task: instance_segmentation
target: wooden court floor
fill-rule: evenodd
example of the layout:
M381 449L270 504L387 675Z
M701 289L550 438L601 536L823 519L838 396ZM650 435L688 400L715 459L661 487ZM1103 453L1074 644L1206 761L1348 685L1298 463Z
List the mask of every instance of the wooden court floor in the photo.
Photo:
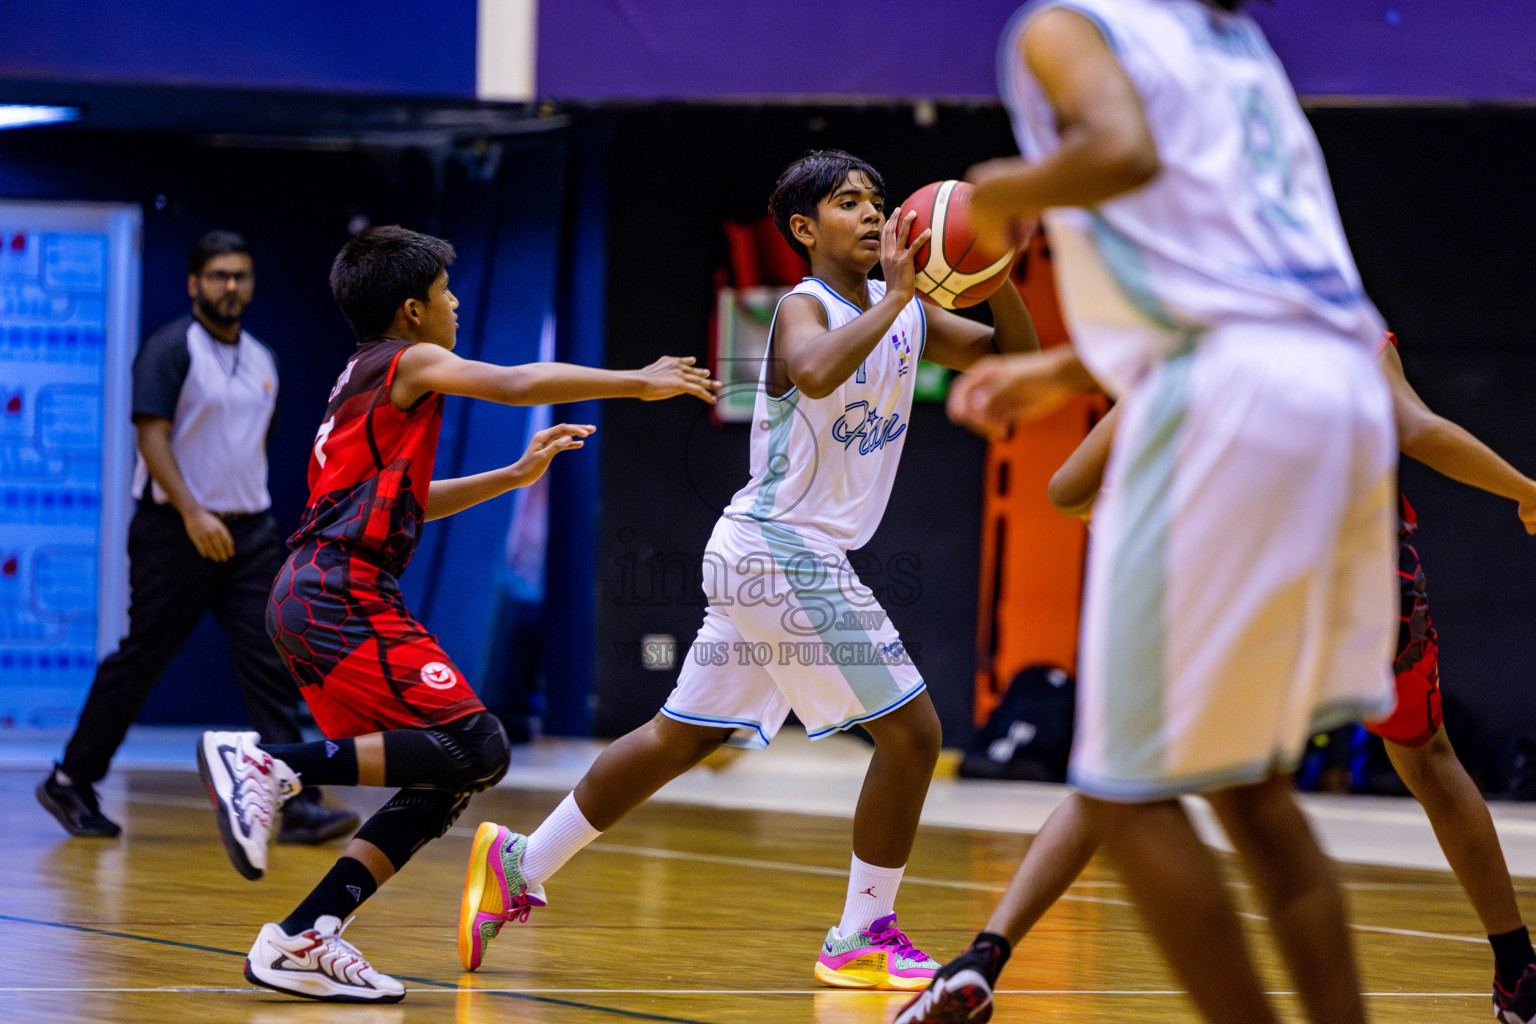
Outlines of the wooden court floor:
M484 818L527 829L564 794L503 789L479 796L449 836L430 845L366 907L346 934L376 966L408 984L406 1000L392 1007L333 1006L292 999L249 986L240 974L244 955L263 921L280 919L334 860L335 848L275 847L266 879L247 883L229 865L194 773L122 770L110 780L104 804L126 827L121 840L69 840L32 799L37 771L3 770L0 781L0 1024L71 1022L243 1024L353 1024L640 1021L802 1024L887 1024L906 996L823 990L810 975L818 944L841 908L849 825L841 819L657 804L644 807L567 865L547 886L551 903L526 925L508 925L475 975L463 974L456 959L455 924L463 866L475 825ZM997 1022L1101 1021L1194 1022L1196 1017L1161 965L1111 872L1098 862L1023 944L1001 980ZM1369 1003L1375 1020L1432 1024L1490 1019L1491 957L1471 912L1449 873L1345 866ZM905 930L941 960L958 951L982 923L1029 840L1025 836L929 828L920 834L898 906ZM1258 919L1251 918L1265 976L1291 1018L1300 1020ZM383 800L382 791L335 791L332 798L366 812ZM1521 882L1522 904L1533 906L1530 882Z

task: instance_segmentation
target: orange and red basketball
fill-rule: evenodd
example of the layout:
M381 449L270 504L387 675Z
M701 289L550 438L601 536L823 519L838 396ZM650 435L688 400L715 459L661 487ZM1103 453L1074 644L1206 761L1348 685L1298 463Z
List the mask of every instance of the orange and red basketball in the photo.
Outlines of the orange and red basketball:
M970 226L968 214L973 185L957 180L946 180L929 184L919 189L901 205L902 212L916 211L910 237L915 237L926 229L932 228L932 239L916 252L917 290L925 298L947 309L964 308L985 301L1007 278L1016 254L1013 250L993 251L980 247Z

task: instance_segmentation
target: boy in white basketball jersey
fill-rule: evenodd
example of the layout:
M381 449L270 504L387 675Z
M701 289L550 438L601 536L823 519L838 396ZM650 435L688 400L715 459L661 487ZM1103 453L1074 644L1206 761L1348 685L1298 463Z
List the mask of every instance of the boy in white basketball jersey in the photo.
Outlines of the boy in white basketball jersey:
M845 552L867 542L880 522L906 437L918 359L964 370L988 353L1035 351L1038 339L1016 289L1005 286L990 300L994 329L916 300L914 254L929 234L908 238L914 214L884 216L885 185L873 167L843 152L808 153L782 173L769 204L777 225L790 244L809 260L812 274L782 300L776 312L753 420L751 479L728 505L705 550L703 576L710 607L671 696L655 719L610 745L564 802L528 837L489 822L480 826L471 855L460 919L460 960L472 971L503 924L544 905L543 882L573 855L664 785L724 744L763 748L793 709L813 739L861 724L876 743L854 819L852 866L842 918L826 937L813 971L825 985L858 988L919 989L939 966L897 929L894 902L940 747L940 725L920 676L874 596L851 569ZM885 280L867 277L878 263Z
M1392 708L1394 430L1390 396L1374 356L1383 323L1364 293L1340 226L1320 153L1283 71L1254 22L1236 11L1242 0L1036 0L1017 14L1000 47L1000 84L1024 157L976 166L972 217L983 240L1044 209L1074 351L1044 352L1044 374L996 359L977 366L951 395L951 414L990 433L1100 382L1120 399L1103 494L1096 506L1084 611L1076 736L1069 770L1091 830L1102 836L1151 933L1206 1020L1272 1024L1278 1019L1261 986L1216 862L1197 837L1178 797L1205 794L1244 862L1310 1021L1357 1024L1366 1020L1340 888L1291 794L1289 777L1311 733ZM900 1024L987 1020L991 1015L989 976L1010 951L1005 937L983 932L956 970L948 966L897 1019Z

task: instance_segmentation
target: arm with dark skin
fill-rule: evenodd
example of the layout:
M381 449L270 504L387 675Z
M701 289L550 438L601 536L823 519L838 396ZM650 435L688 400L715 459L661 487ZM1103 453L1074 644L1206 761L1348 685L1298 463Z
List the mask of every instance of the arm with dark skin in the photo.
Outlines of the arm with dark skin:
M1527 532L1536 534L1536 482L1520 473L1467 430L1430 410L1407 380L1396 348L1388 345L1379 358L1392 395L1400 451L1450 479L1517 502L1517 512ZM1112 408L1052 477L1048 492L1053 505L1066 514L1077 516L1089 515L1101 483L1119 407Z
M1144 185L1160 172L1160 160L1137 92L1095 25L1084 16L1063 8L1043 12L1031 21L1020 43L1022 58L1055 110L1060 145L1053 153L1034 164L1017 157L996 159L973 166L966 177L976 185L969 216L980 242L994 248L1010 243L1026 221L1048 207L1089 207Z
M928 335L923 357L925 361L961 371L968 370L982 357L1004 353L1031 353L1039 351L1039 342L1030 316L1017 289L1009 279L1005 281L988 300L994 326L989 327L935 306L927 307Z
M462 359L439 345L422 343L411 346L401 354L390 390L391 403L402 410L411 408L426 393L450 394L514 405L554 404L604 398L632 397L650 401L687 393L713 404L720 383L710 380L707 369L693 367L694 357L663 357L646 368L630 371L613 371L561 363L540 363L506 366ZM471 476L433 480L429 487L425 519L443 518L538 480L558 452L582 448L582 440L596 429L590 425L559 424L538 433L522 457L513 464Z
M1380 361L1392 394L1401 452L1449 478L1517 502L1517 512L1528 533L1536 533L1536 482L1520 473L1465 429L1430 410L1406 379L1397 349L1389 344L1382 352Z
M1161 168L1137 93L1097 28L1087 18L1066 9L1045 10L1029 24L1021 43L1023 58L1056 110L1061 145L1037 164L1010 157L973 166L967 177L976 184L969 216L980 242L995 246L1014 242L1029 219L1048 207L1093 205L1148 183ZM1013 419L1039 417L1058 409L1075 394L1095 390L1097 384L1072 352L1064 347L1033 355L1003 355L981 358L950 393L950 416L992 437L1003 436Z
M447 273L441 272L424 298L408 297L395 314L387 336L415 342L399 354L390 388L390 402L402 411L411 409L427 393L463 396L513 405L555 404L593 399L627 397L653 401L687 393L712 404L720 384L690 358L664 356L645 368L631 371L614 371L554 362L507 366L462 359L451 352L456 321L447 322L459 305L447 287ZM429 484L426 519L443 518L537 480L558 452L582 447L594 426L562 424L539 431L517 463L466 477L435 480Z
M1048 498L1056 509L1064 514L1078 518L1086 518L1090 516L1102 483L1118 416L1118 406L1113 406L1094 426L1089 433L1052 476L1047 489Z
M829 330L826 312L820 301L809 295L790 295L781 303L771 344L773 353L789 378L787 383L813 399L826 397L851 376L865 360L915 294L914 251L929 239L928 231L909 241L914 212L903 214L899 207L881 228L880 259L885 273L886 291L884 296L852 321L834 330Z
M421 396L430 392L487 400L510 405L559 404L594 399L630 397L650 401L688 393L712 404L719 384L710 380L708 370L694 366L695 358L665 356L641 370L615 371L562 363L535 363L507 366L463 359L441 346L417 343L401 353L389 394L397 409L409 409Z
M986 357L978 361L971 370L957 380L949 395L948 412L952 420L994 440L1004 439L1013 423L1041 418L1061 408L1076 395L1100 390L1099 385L1069 346L1061 345L1039 352Z
M166 494L169 502L181 515L190 540L200 556L218 562L228 561L234 554L234 540L222 520L199 505L186 484L170 444L172 425L166 418L141 415L135 421L138 450L144 459L149 474Z
M638 371L612 371L562 363L539 363L505 366L463 359L435 344L416 344L402 352L389 395L397 408L408 409L427 392L450 394L516 405L553 404L602 398L633 397L649 401L688 393L713 404L719 383L709 379L708 370L693 367L694 358L664 357ZM582 440L596 429L590 425L561 424L537 433L523 457L509 466L465 477L433 480L429 486L426 520L443 518L538 480L557 453L582 447Z
M431 481L425 515L428 521L446 517L520 487L528 486L541 477L556 453L583 448L583 439L596 431L593 425L559 424L536 433L523 456L512 465L470 476Z

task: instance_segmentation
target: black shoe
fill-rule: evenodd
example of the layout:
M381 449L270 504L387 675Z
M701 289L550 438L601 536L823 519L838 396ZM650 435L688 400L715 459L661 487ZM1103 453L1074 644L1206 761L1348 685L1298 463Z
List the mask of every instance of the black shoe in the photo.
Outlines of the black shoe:
M971 967L963 967L953 973L936 975L928 986L900 1011L892 1024L987 1024L993 1013L993 995L991 986L981 972Z
M983 932L963 953L936 971L928 986L900 1010L892 1024L987 1024L993 1013L993 984L1011 955L1011 947L1003 936Z
M1532 1024L1536 1019L1536 965L1527 968L1512 992L1506 992L1495 978L1493 998L1496 1019L1504 1024Z
M349 834L357 828L360 822L358 815L349 811L329 808L320 803L318 799L305 799L305 793L285 803L281 811L281 825L276 837L277 843L316 845Z
M40 804L53 815L70 834L77 837L113 838L121 834L121 827L101 813L94 789L90 784L73 783L66 785L57 778L58 764L47 778L36 787L35 793Z

